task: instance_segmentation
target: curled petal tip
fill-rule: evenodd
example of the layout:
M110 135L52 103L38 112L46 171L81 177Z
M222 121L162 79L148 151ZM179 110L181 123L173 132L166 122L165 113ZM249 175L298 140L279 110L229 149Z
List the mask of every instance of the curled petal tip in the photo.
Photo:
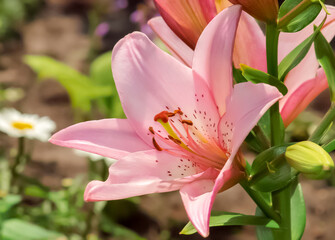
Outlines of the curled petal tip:
M96 181L91 181L86 187L84 194L84 201L89 202L99 201L100 200L99 197L96 196L96 190L105 182L98 181L94 180ZM104 200L106 200L105 198Z

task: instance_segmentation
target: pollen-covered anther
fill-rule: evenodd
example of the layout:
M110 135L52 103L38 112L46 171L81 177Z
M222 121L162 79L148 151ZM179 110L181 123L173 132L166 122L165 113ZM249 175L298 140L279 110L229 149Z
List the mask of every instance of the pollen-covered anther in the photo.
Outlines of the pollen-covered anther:
M171 135L167 135L169 136L167 137L175 143L179 145L183 143L178 139L173 138Z
M181 120L182 124L186 124L192 126L193 126L193 122L190 120L182 120L182 122Z
M183 112L179 109L178 109L174 111L174 115L175 114L183 115Z
M171 113L167 111L163 111L161 112L156 115L155 114L154 121L162 121L163 123L167 123L169 118L171 115Z
M163 151L163 149L159 146L154 137L152 138L153 146L154 146L156 150L161 151Z
M150 126L148 130L153 134L155 134L155 133L152 126Z

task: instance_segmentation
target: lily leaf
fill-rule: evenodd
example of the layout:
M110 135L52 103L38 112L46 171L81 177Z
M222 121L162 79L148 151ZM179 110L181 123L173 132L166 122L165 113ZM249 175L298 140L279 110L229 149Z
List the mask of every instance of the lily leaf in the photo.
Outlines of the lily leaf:
M0 200L0 213L3 214L5 213L12 208L12 207L21 202L22 199L21 196L17 195L8 195L1 199Z
M256 226L256 229L257 239L262 240L274 240L273 233L272 234L272 229L268 228L267 228L264 226ZM258 207L257 206L255 215L258 216L264 216L263 211L262 213L261 209Z
M325 148L323 149L329 153L335 150L335 139L333 139L333 140L326 144L321 147Z
M330 93L332 102L335 102L335 58L334 53L332 48L322 33L321 33L316 36L314 43L315 51L318 61L324 70L327 77Z
M246 215L238 213L224 212L217 212L213 211L211 216L209 225L210 227L225 226L248 225L264 226L268 228L279 228L279 225L273 220L263 216L258 216ZM189 235L197 232L197 231L194 227L190 221L183 229L180 233L180 234Z
M246 80L245 78L242 74L242 73L241 69L235 68L233 65L233 77L235 81L235 83L239 84L237 83L247 82L247 78Z
M280 63L278 67L279 79L281 81L283 81L286 76L289 72L291 70L300 63L302 59L306 56L314 40L320 32L320 30L323 25L325 21L325 18L324 20L315 30L311 35L300 44L283 59Z
M284 187L289 183L294 180L298 172L287 163L285 158L283 155L286 150L288 144L281 146L276 146L264 151L256 157L252 165L250 179L249 183L251 188L258 191L265 192L272 192L280 189Z
M304 232L305 227L306 223L306 210L304 198L301 186L296 179L293 183L291 187L291 226L292 232L291 230L292 239L301 239Z
M19 219L11 219L3 222L1 235L1 239L8 240L15 240L19 239L32 240L51 240L58 239L63 235L61 234L56 232L50 231L39 226Z
M285 96L288 91L288 90L284 83L280 81L275 77L274 77L269 74L264 72L250 67L244 64L240 64L241 70L242 70L242 74L247 80L256 84L259 83L265 83L271 85L275 87Z
M280 7L278 15L279 20L278 27L281 31L286 32L296 32L301 30L311 23L318 15L322 8L322 6L319 1L310 2L302 3L303 0L285 0ZM289 13L297 9L299 6L299 12L296 11L295 17L291 18L289 17Z
M26 55L24 58L25 63L29 65L38 75L39 79L45 79L49 78L57 80L67 91L70 97L72 105L75 108L81 109L84 112L89 112L91 108L91 100L103 97L110 96L112 93L112 87L108 86L100 86L95 84L86 76L80 73L74 69L56 60L46 56L40 56Z

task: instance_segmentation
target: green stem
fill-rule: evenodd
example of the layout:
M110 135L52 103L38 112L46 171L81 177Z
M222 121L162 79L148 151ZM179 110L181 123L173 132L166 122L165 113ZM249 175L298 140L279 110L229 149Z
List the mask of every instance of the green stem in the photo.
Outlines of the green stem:
M279 76L278 75L278 49L279 31L277 30L277 26L274 24L267 24L266 29L266 45L267 65L267 70L269 74L275 77Z
M253 129L253 130L255 134L255 135L259 141L262 146L263 149L265 150L271 147L271 144L268 138L263 131L259 125L256 125Z
M268 24L266 28L266 39L267 69L269 74L275 77L278 77L278 48L279 32L276 25L272 24ZM282 143L284 134L281 127L282 121L279 111L279 103L275 103L270 109L271 125L271 142L272 146L279 145Z
M24 137L20 137L18 140L18 149L16 157L14 161L14 163L11 169L12 184L10 185L14 186L17 180L17 178L19 174L19 170L18 168L20 167L22 160L24 156Z
M251 189L246 179L245 179L241 181L240 184L248 194L262 211L266 216L274 220L279 223L281 218L280 217L273 209L269 203L267 202L266 201L260 193Z
M329 128L330 124L332 123L335 118L335 104L333 103L328 111L324 117L321 122L310 137L309 140L318 144L319 144L323 136L325 131Z
M291 240L291 217L290 208L291 210L290 201L290 193L291 183L286 188L272 193L273 209L280 214L281 219L280 224L280 229L274 230L273 232L273 236L275 240ZM279 32L276 25L272 25L268 24L266 30L266 41L267 61L267 65L268 73L274 77L278 77L278 46ZM284 139L284 133L283 129L281 116L279 110L279 104L278 102L270 108L271 126L271 142L272 146L281 145Z
M282 220L280 224L280 229L274 229L273 231L273 235L275 240L283 240L283 239L287 240L291 240L291 186L292 184L287 185L285 188L278 191L272 193L272 197L273 205L274 209L280 212L281 218Z

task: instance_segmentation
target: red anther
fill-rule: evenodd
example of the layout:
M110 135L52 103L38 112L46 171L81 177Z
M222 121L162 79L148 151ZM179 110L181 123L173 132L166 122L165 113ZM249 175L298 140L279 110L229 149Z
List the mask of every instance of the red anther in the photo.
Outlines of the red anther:
M156 134L155 133L152 126L151 127L150 125L149 130L152 134Z
M184 125L185 124L192 126L193 124L194 123L190 120L183 120L181 121Z
M171 136L172 135L167 135L169 136L167 137L175 143L179 145L182 143L179 139L176 139Z
M168 117L172 117L176 115L175 113L170 112L166 115L168 115Z
M177 114L178 112L179 115L183 115L183 113L178 107L178 110L175 110L174 113Z
M169 122L168 121L169 115L170 113L167 111L163 111L159 113L154 117L155 122L156 121L161 120L165 123Z
M152 140L153 144L156 149L156 150L161 151L163 150L158 144L153 136Z

